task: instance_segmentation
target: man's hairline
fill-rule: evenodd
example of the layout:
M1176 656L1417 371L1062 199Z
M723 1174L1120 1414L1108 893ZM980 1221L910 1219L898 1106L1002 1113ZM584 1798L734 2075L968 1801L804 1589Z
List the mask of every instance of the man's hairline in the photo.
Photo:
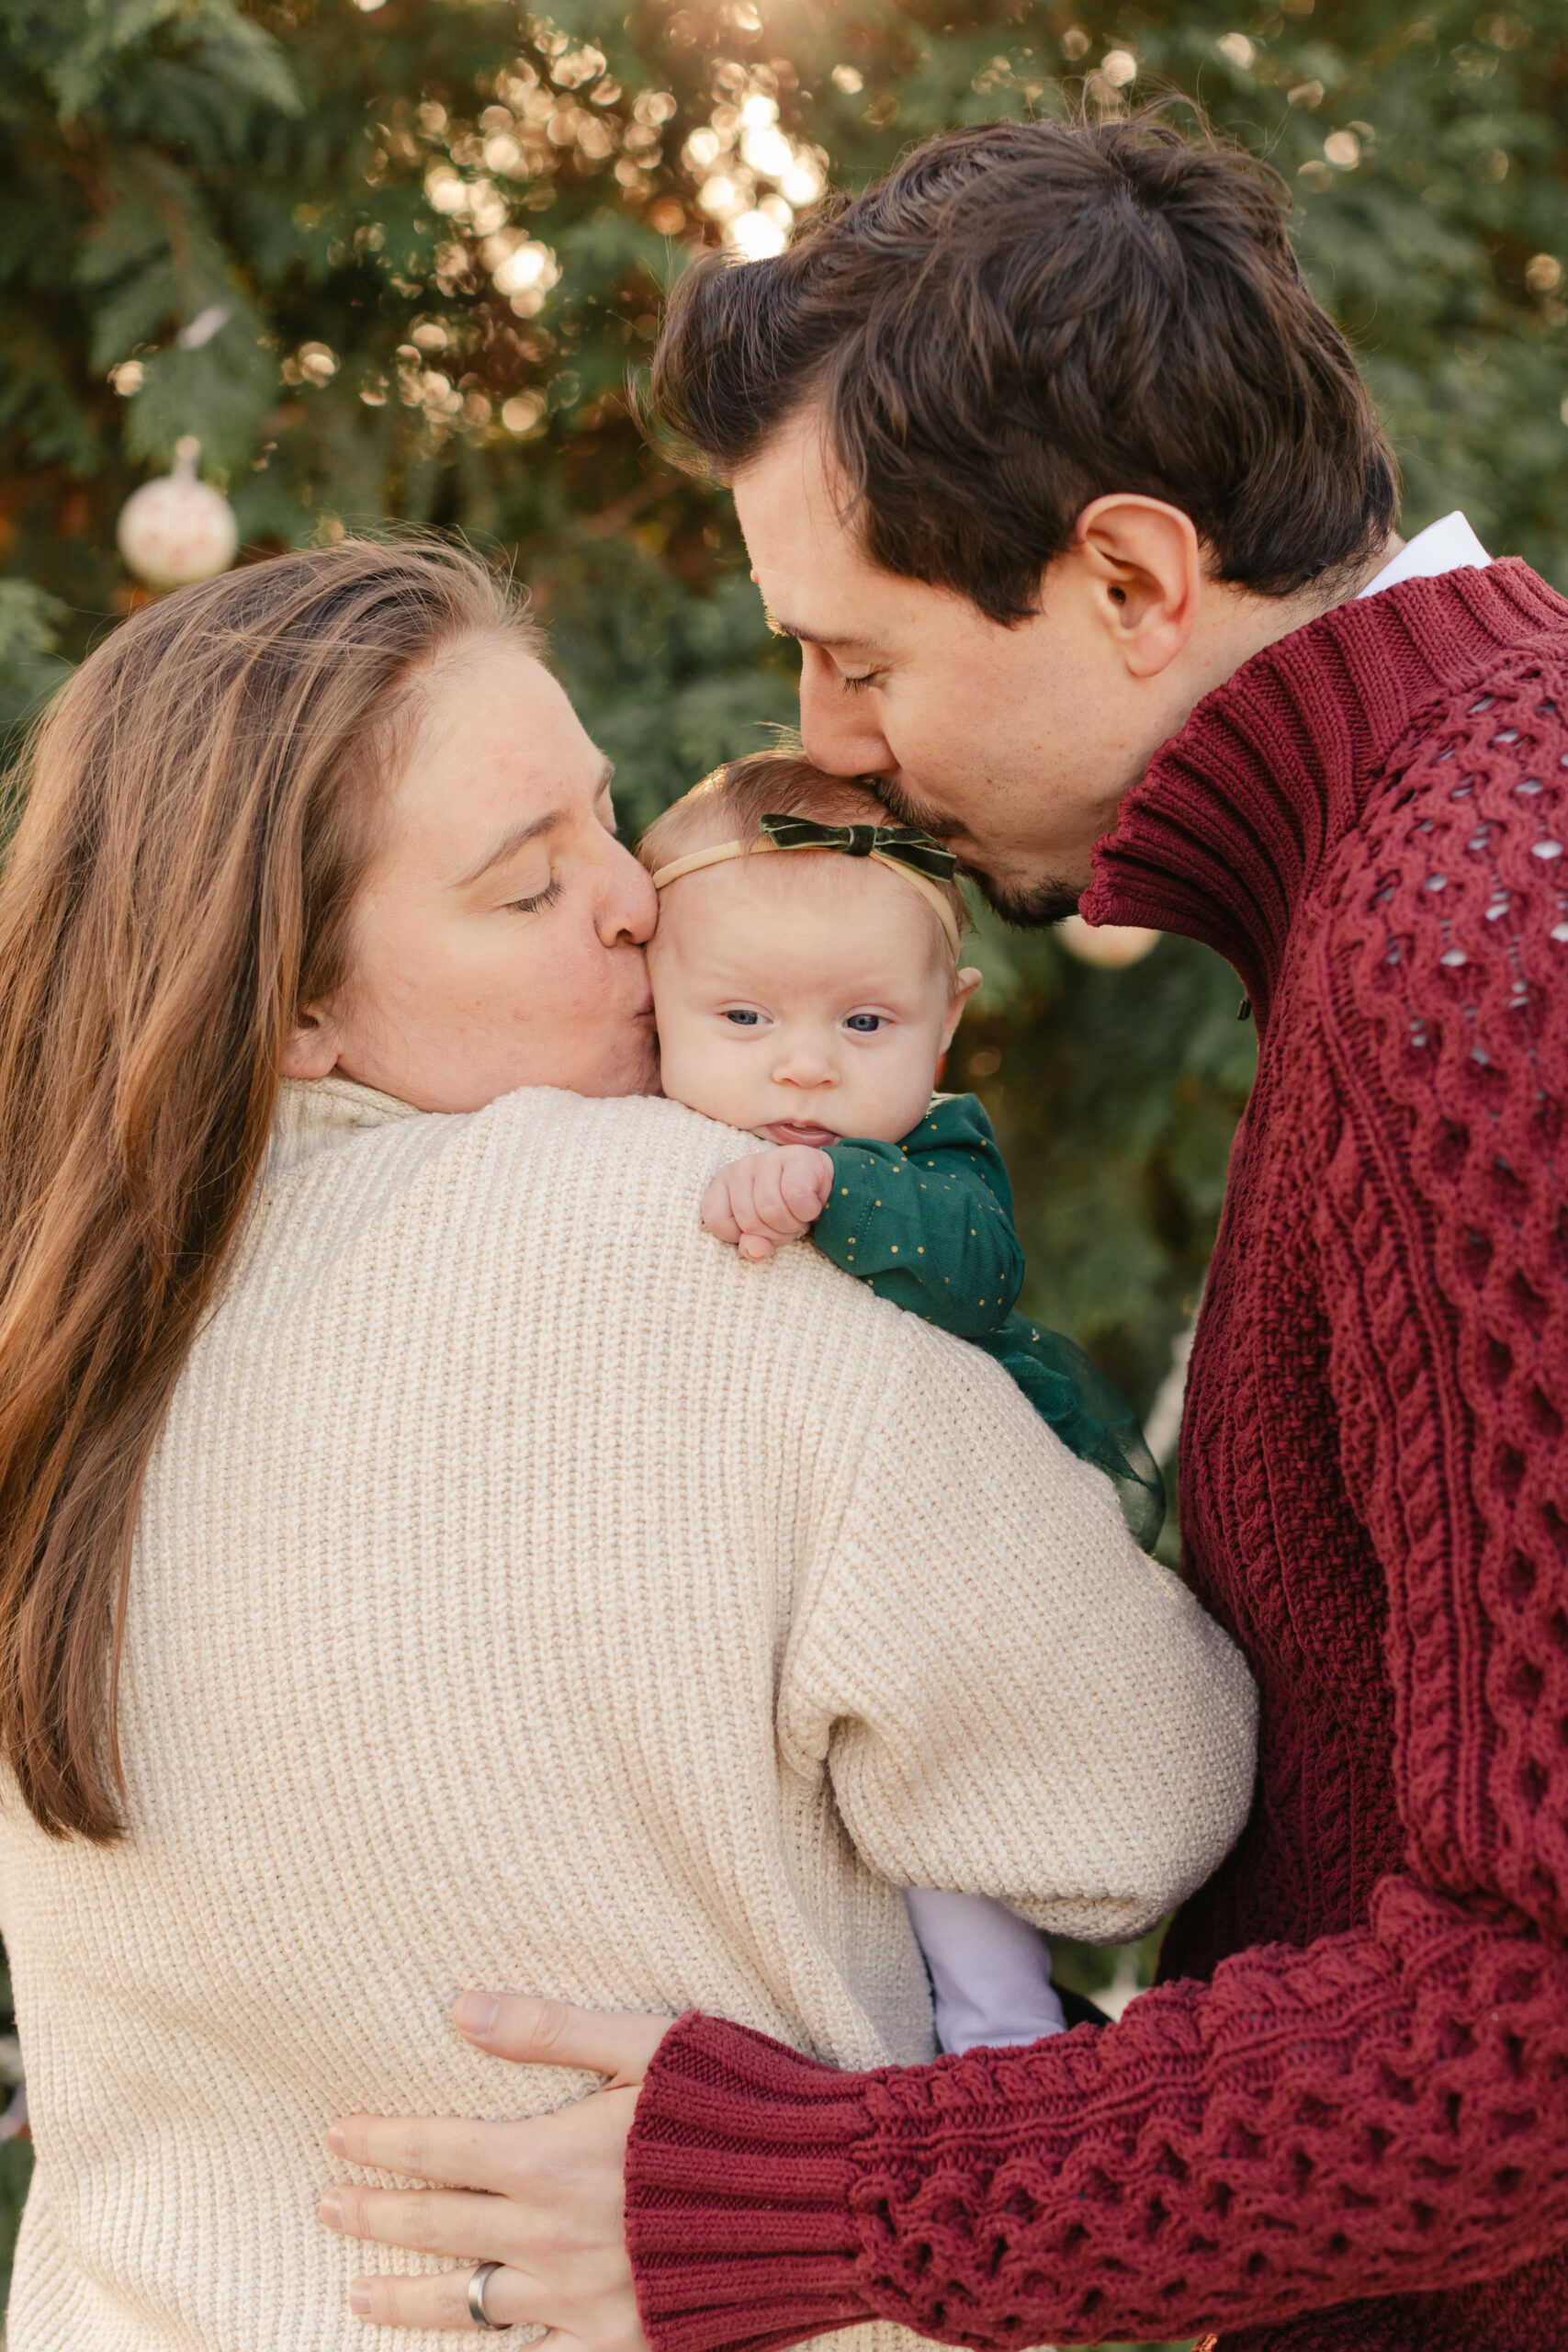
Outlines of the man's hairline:
M1317 613L1325 612L1356 593L1389 559L1383 549L1369 560L1331 566L1292 588L1270 596L1243 582L1226 581L1213 566L1214 549L1199 533L1199 544L1205 584L1278 604L1310 598ZM831 465L847 482L849 478L833 434L830 404L812 383L759 434L744 458L728 469L710 468L712 478L734 494L735 476L760 460L814 404L820 412L823 447ZM872 554L855 518L857 512L870 504L869 493L862 489L838 509L839 519L852 537L866 563L888 579L910 582L942 594L940 584L909 573L893 571ZM872 651L873 641L851 637L821 636L785 620L764 606L770 628L775 633L827 650ZM1039 614L1039 601L1033 612L1000 621L964 590L953 591L982 621L1010 632ZM1048 571L1070 551L1070 546L1047 562L1037 576L1037 599ZM1172 497L1160 501L1198 526L1194 518ZM1098 491L1078 509L1079 515L1100 498L1118 494L1113 491ZM1388 537L1398 539L1397 516Z

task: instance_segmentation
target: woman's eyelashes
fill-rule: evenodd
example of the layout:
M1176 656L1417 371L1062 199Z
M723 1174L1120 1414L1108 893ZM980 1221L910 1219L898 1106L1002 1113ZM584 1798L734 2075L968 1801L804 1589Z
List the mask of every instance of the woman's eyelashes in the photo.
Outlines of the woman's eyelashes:
M559 876L551 879L545 888L534 896L507 902L507 910L530 913L542 910L556 903L562 894L562 886Z

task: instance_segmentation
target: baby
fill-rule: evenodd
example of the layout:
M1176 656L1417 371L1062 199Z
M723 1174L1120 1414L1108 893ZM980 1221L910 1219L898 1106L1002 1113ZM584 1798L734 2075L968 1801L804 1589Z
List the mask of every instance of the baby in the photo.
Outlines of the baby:
M756 1261L803 1237L880 1295L993 1354L1070 1448L1111 1475L1135 1536L1151 1544L1163 1515L1163 1487L1129 1407L1071 1342L1012 1311L1024 1272L1007 1173L984 1110L973 1097L932 1097L938 1069L981 974L959 963L964 912L951 853L923 835L896 827L873 792L781 752L738 761L717 771L662 815L639 845L660 895L660 923L649 955L666 1096L759 1137L768 1148L721 1169L701 1205L707 1229ZM999 1903L984 1896L911 1888L906 1901L931 1976L938 2036L947 2051L1036 2040L1064 2024L1043 1938Z

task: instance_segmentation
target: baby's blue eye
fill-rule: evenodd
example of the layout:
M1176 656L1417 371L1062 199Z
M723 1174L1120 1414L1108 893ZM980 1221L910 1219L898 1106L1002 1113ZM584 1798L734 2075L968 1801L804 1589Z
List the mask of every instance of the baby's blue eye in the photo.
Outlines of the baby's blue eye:
M730 1022L739 1025L757 1025L761 1019L760 1014L753 1011L733 1010L727 1012L725 1017Z
M874 1034L884 1023L884 1017L866 1013L848 1016L845 1024L852 1031L862 1034Z

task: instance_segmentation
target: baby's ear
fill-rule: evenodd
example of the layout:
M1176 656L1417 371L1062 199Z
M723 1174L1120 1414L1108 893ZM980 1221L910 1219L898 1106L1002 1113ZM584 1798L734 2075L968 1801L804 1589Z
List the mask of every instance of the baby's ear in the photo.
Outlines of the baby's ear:
M956 972L948 1012L942 1031L942 1050L945 1053L951 1043L967 1001L983 983L983 974L976 967L962 967Z

